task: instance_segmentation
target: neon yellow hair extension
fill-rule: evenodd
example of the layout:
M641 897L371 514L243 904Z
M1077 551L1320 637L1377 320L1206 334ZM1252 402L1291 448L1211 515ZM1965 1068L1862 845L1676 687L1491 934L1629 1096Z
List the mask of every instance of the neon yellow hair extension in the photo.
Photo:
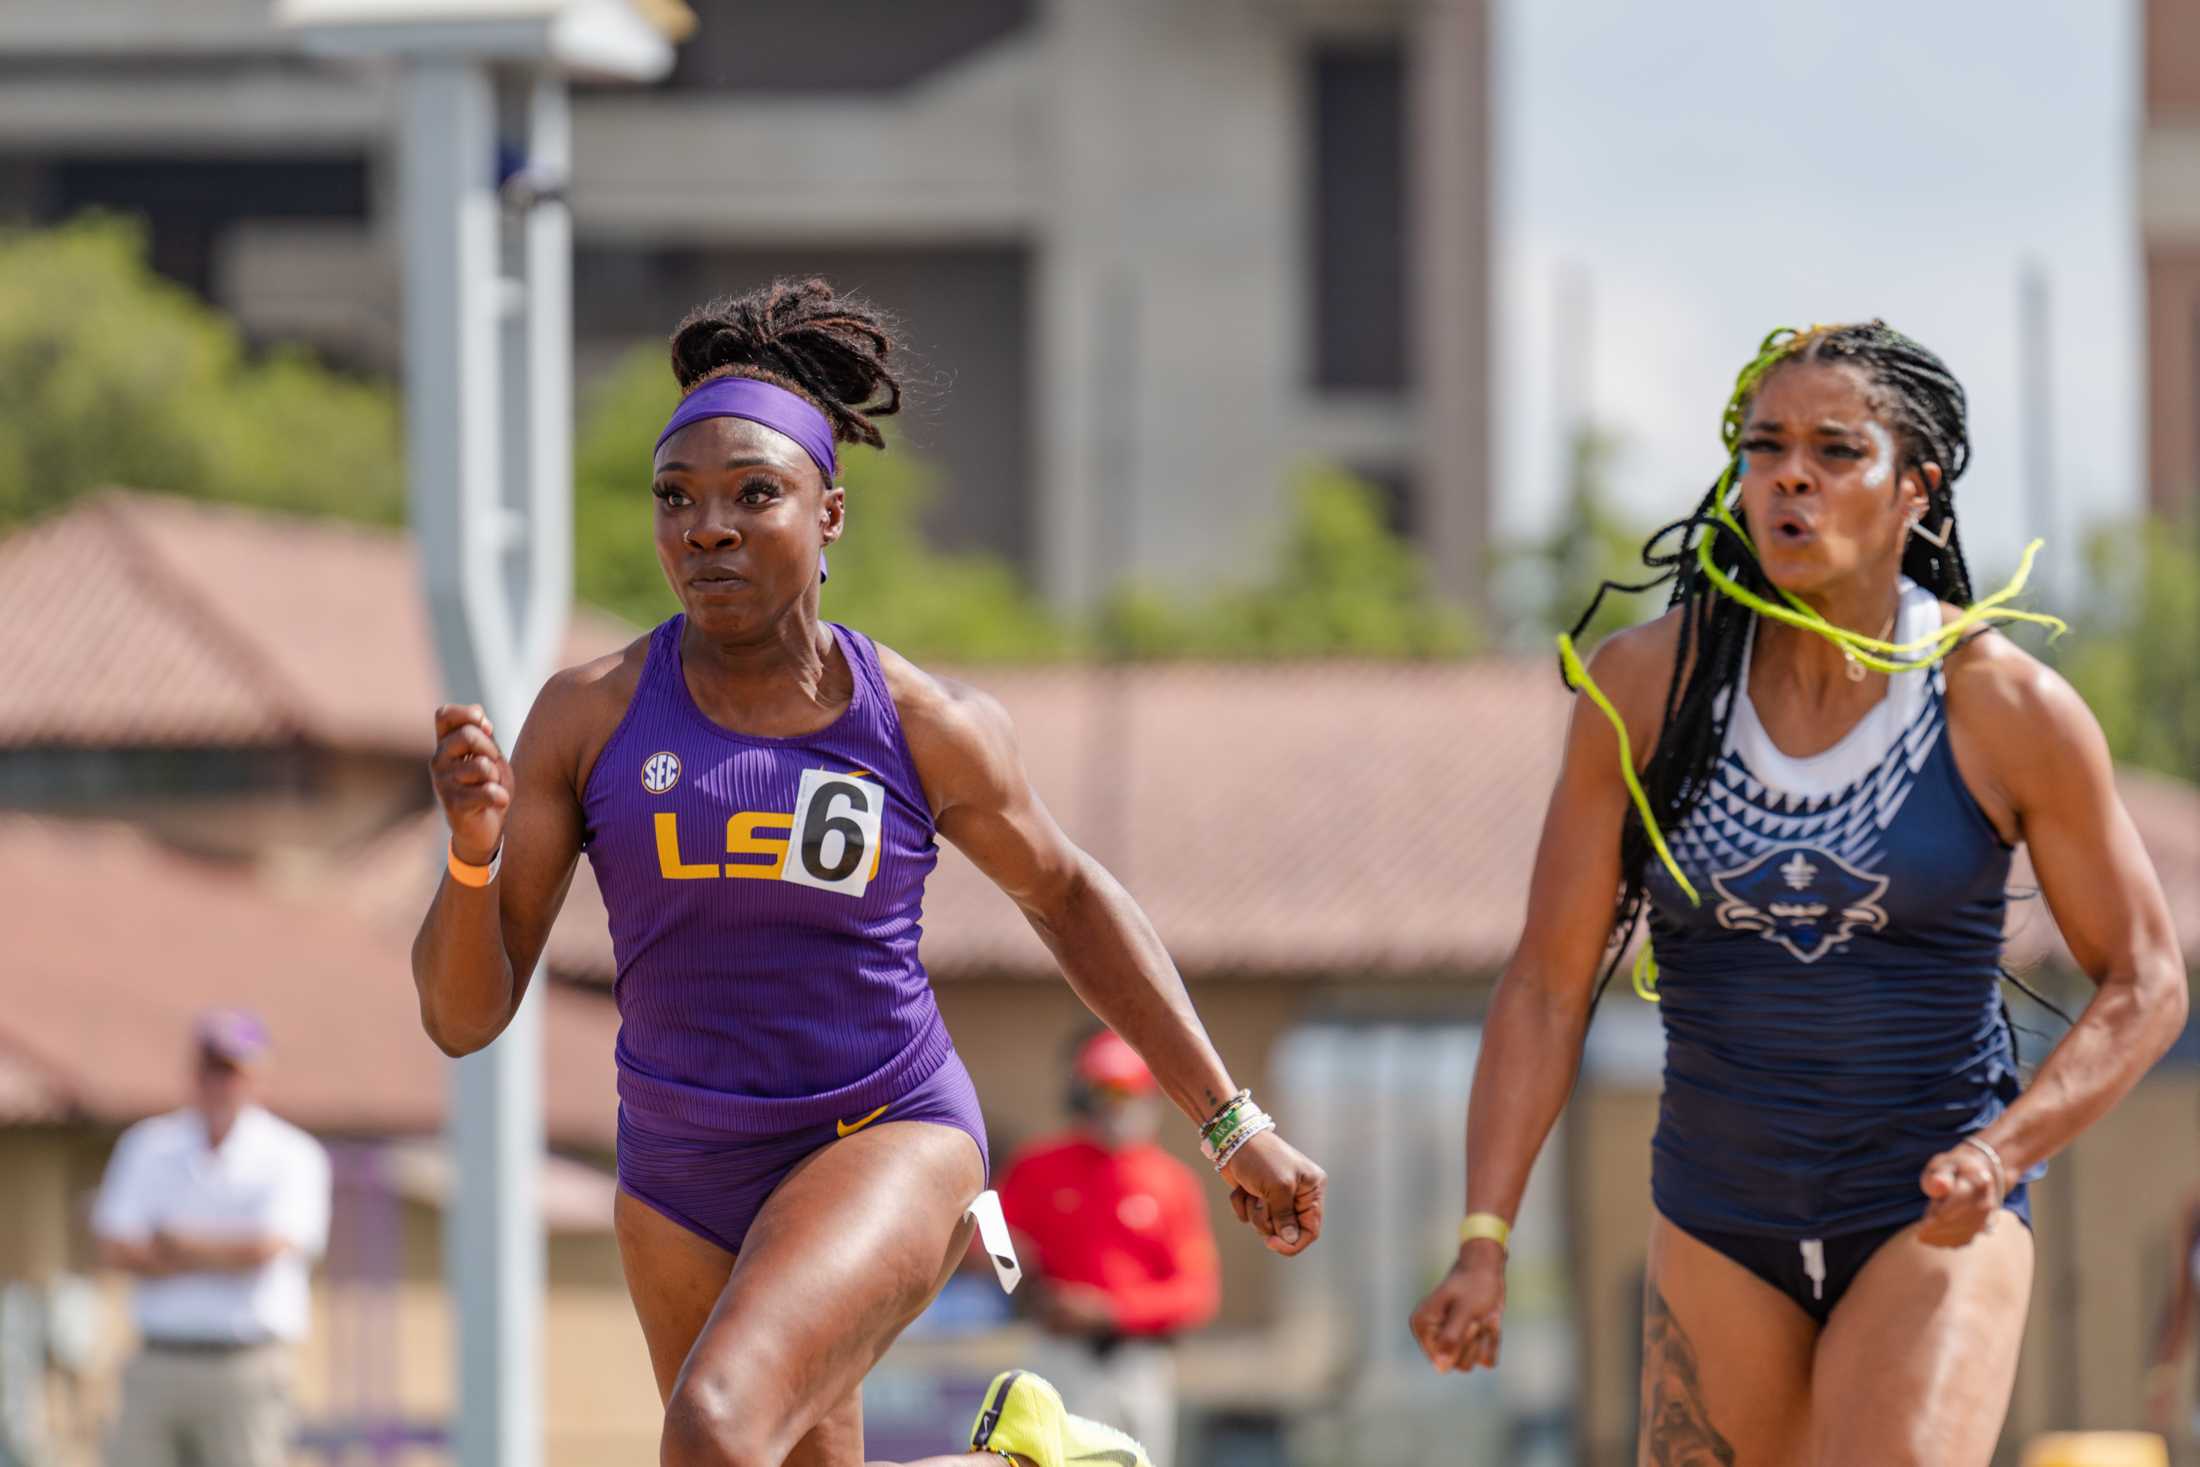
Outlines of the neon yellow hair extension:
M1612 726L1618 741L1623 780L1658 857L1693 905L1701 905L1701 898L1672 855L1636 770L1629 734L1623 720L1582 662L1569 634L1561 634L1558 639L1562 665L1569 685L1586 694Z
M1928 636L1908 643L1889 642L1833 624L1795 595L1780 588L1784 606L1765 599L1735 581L1717 566L1711 550L1712 534L1699 537L1696 548L1697 561L1707 578L1725 595L1760 615L1818 635L1838 646L1867 668L1890 674L1913 671L1941 661L1976 627L2004 621L2044 625L2057 637L2068 630L2066 623L2052 615L2004 607L2024 588L2043 540L2035 539L2027 545L2015 574L2000 590L1976 602ZM1733 467L1730 463L1714 511L1715 518L1755 556L1755 547L1725 501L1725 484L1731 481Z
M2066 622L2051 615L2006 607L2023 590L2043 540L2029 542L2014 576L2000 590L1970 605L1931 635L1908 643L1891 642L1834 625L1792 592L1776 587L1785 605L1755 594L1718 568L1712 549L1713 532L1698 536L1695 558L1707 579L1718 591L1760 616L1819 635L1868 668L1889 674L1920 670L1944 660L1975 627L2002 622L2021 622L2049 627L2052 639L2068 630ZM1747 404L1767 374L1832 327L1814 325L1807 333L1783 326L1766 335L1755 358L1741 370L1721 421L1721 438L1729 459L1713 498L1713 518L1756 558L1755 548L1727 502L1740 461L1737 450ZM1657 857L1693 906L1702 899L1671 853L1635 767L1629 735L1619 714L1588 672L1568 634L1557 639L1568 686L1587 694L1614 728L1620 748L1623 779ZM1650 943L1644 942L1631 977L1637 995L1657 1003L1658 968Z

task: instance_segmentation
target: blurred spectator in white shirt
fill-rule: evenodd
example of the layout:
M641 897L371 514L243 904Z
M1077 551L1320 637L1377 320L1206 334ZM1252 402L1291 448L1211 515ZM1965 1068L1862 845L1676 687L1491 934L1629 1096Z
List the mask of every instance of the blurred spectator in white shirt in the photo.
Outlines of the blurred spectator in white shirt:
M331 1178L326 1152L309 1134L263 1110L254 1099L270 1047L264 1026L252 1014L226 1009L203 1015L194 1028L192 1104L140 1122L122 1134L106 1172L92 1218L103 1262L134 1276L133 1311L142 1346L123 1377L121 1411L108 1457L112 1467L278 1467L289 1459L292 1347L308 1331L310 1267L326 1246Z

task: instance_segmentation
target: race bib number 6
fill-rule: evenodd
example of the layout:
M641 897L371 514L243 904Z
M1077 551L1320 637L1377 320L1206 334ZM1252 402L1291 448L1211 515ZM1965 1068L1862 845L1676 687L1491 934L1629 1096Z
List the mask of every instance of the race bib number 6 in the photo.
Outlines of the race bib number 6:
M885 797L883 786L854 775L814 769L803 771L793 816L791 844L780 879L856 897L863 895L879 864Z

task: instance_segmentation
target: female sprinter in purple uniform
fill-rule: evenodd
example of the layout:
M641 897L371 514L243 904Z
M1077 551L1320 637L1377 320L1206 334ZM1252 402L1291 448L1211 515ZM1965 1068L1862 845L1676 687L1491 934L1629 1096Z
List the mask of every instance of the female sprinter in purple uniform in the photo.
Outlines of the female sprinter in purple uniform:
M667 1411L660 1460L669 1467L855 1467L863 1461L859 1382L962 1259L987 1165L979 1107L918 959L922 891L944 835L1019 904L1084 1002L1144 1056L1176 1105L1202 1127L1237 1210L1279 1254L1298 1254L1319 1235L1324 1178L1238 1089L1205 1035L1170 959L1134 900L1060 830L1027 783L1007 717L982 693L929 675L859 633L819 619L823 553L845 527L835 443L883 444L873 420L900 405L887 326L867 308L812 280L782 282L693 312L671 339L672 367L685 395L656 445L652 487L658 559L684 610L624 651L559 673L544 687L507 763L479 707L439 708L432 775L451 830L450 864L413 949L425 1029L454 1056L494 1041L522 999L581 852L588 852L609 913L618 969L620 1126L616 1223L622 1258ZM1012 1370L988 1389L963 1463L1101 1461L1148 1467L1127 1437L1069 1415L1046 1382Z
M2099 726L2066 682L1980 622L2010 615L1990 596L1975 611L1952 496L1968 457L1964 391L1936 355L1878 322L1775 334L1741 376L1723 425L1730 466L1680 533L1678 553L1645 555L1676 573L1673 611L1600 647L1589 677L1564 644L1570 679L1602 705L1577 708L1536 861L1523 938L1492 999L1467 1122L1467 1209L1456 1265L1413 1316L1415 1334L1439 1370L1496 1364L1503 1302L1505 1242L1533 1163L1573 1084L1609 935L1629 933L1646 906L1666 1045L1665 1084L1654 1147L1639 1462L1729 1467L1983 1467L1993 1454L2014 1380L2034 1261L2026 1189L2042 1163L2115 1104L2180 1032L2186 982L2160 885L2116 791ZM1999 983L2007 878L2019 840L2095 997L2023 1091Z

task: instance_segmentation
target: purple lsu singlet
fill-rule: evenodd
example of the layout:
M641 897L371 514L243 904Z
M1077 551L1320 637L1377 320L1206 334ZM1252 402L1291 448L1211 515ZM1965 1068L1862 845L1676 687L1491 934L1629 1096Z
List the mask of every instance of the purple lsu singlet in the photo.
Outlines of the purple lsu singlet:
M641 677L625 716L593 766L584 795L584 841L610 918L621 1024L616 1053L623 1116L657 1134L759 1139L862 1118L924 1084L953 1054L918 952L923 888L938 856L931 815L871 641L838 625L831 630L853 673L853 697L838 719L819 732L784 739L745 735L715 725L695 704L681 671L682 615L653 631Z

